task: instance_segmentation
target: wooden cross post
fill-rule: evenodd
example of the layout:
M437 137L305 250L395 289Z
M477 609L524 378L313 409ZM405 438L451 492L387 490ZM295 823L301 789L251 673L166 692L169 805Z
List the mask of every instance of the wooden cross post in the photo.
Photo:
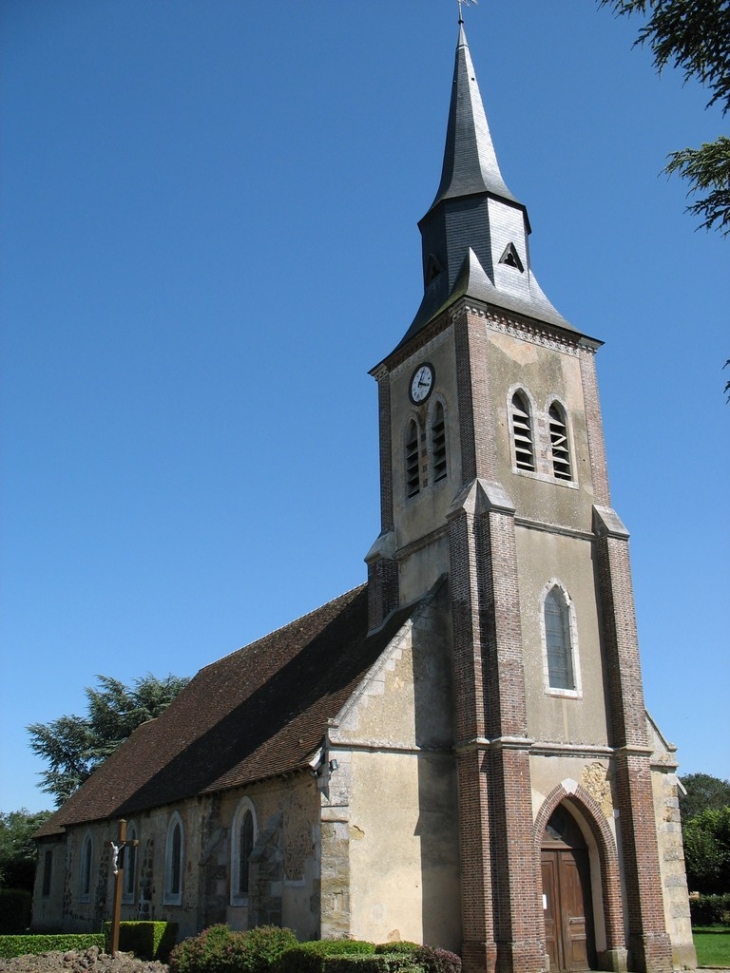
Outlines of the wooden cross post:
M113 910L111 928L111 955L115 956L118 951L122 894L123 890L124 860L124 849L138 846L138 840L126 840L126 831L127 823L125 819L119 820L118 843L110 842L112 851L113 871L115 877Z

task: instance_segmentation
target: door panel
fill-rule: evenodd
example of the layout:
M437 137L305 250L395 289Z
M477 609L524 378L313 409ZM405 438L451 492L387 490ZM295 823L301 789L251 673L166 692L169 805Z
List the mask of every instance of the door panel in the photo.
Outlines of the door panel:
M588 940L588 933L590 913L590 888L587 880L587 854L578 848L559 852L559 881L562 912L564 945L567 963L566 968L570 970L584 970L590 968L590 950Z
M546 948L550 961L551 970L574 971L591 969L595 965L589 865L587 851L583 849L572 848L568 849L542 849L542 867L546 940Z
M549 957L551 971L563 969L563 960L560 949L561 941L557 927L559 908L556 867L557 861L553 853L543 851L542 856L543 905L546 940L546 950Z

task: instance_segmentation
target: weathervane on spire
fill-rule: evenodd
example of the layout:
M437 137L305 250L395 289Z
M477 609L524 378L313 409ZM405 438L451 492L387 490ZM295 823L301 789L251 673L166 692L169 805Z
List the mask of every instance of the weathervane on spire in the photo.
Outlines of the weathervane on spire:
M463 7L466 6L476 5L478 2L478 0L456 0L459 8L459 24L463 24Z

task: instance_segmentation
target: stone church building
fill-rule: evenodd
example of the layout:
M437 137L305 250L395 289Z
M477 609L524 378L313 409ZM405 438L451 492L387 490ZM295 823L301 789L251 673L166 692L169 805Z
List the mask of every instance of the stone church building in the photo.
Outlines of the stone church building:
M368 583L200 671L162 716L141 726L42 828L34 911L35 929L97 930L112 910L112 841L123 817L138 846L124 857L122 918L173 919L184 937L220 921L240 929L271 922L291 927L301 939L355 937L380 942L404 939L439 945L461 953L467 973L588 969L658 971L694 965L678 806L675 753L645 711L635 623L627 531L611 505L595 369L599 341L567 322L544 295L531 269L527 207L508 190L497 161L464 33L460 25L442 176L434 201L422 221L424 297L409 329L372 372L379 394L381 529L366 559Z

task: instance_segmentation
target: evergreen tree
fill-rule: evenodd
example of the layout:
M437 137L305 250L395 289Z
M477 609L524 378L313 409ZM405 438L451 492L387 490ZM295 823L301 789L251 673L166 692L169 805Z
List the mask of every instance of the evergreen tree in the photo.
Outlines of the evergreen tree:
M18 889L32 891L37 857L37 848L32 836L50 815L49 811L36 812L32 814L24 808L11 812L0 812L0 888Z
M711 95L707 108L717 103L724 115L730 108L730 0L598 0L602 6L608 5L619 15L641 14L646 18L635 43L649 45L657 70L671 64L682 71L686 80L697 79L708 89ZM715 227L723 234L730 234L730 138L721 134L714 142L704 144L699 148L687 148L671 152L665 172L678 173L690 183L690 193L696 197L687 209L702 220L700 225L708 229Z
M87 716L64 715L46 724L34 723L27 728L31 738L30 748L50 765L41 775L41 789L53 796L57 808L88 778L92 771L122 744L139 725L160 715L190 680L170 675L161 680L150 674L136 680L131 687L109 676L97 676L97 686L86 688Z

